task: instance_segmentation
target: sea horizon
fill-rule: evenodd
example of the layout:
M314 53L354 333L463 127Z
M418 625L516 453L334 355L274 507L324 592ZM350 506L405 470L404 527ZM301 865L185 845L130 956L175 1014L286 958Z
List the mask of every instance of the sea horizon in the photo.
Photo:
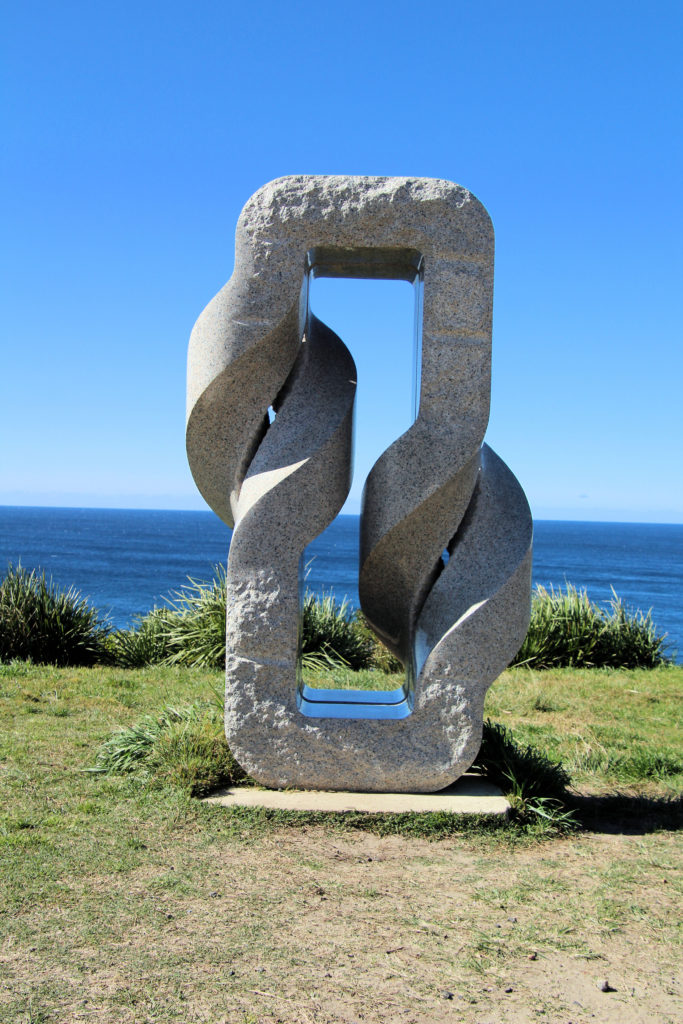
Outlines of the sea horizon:
M143 512L158 512L201 513L218 518L210 508L182 508L166 506L159 507L151 506L86 505L82 504L64 505L32 504L0 502L0 509L42 509L82 511ZM649 519L573 518L566 516L544 514L536 516L532 514L533 522L558 522L594 524L683 526L683 516L679 519ZM360 512L348 512L340 511L336 518L343 516L360 517Z

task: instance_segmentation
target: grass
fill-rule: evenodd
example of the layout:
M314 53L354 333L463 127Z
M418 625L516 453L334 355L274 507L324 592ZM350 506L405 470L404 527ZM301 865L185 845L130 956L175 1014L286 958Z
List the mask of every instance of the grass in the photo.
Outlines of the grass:
M169 664L190 665L202 668L212 668L225 666L226 598L226 570L221 566L215 566L215 578L208 583L190 580L187 586L175 593L170 601L170 612L164 616L161 627L167 646L164 660Z
M94 774L124 774L135 772L157 785L169 784L184 790L191 796L200 797L220 787L243 782L247 777L231 754L224 737L221 718L212 702L202 702L179 708L165 707L158 715L147 715L134 724L114 732L98 750L94 766L89 770Z
M520 744L531 743L567 770L575 787L597 794L626 790L633 795L668 797L683 793L683 740L680 718L681 699L683 695L683 666L666 665L653 670L585 669L560 669L537 671L521 668L507 670L489 691L486 706L491 718L507 725Z
M132 725L117 730L99 747L93 768L87 769L94 774L126 774L134 772L154 785L169 783L184 789L192 796L202 796L219 787L242 783L254 784L235 761L224 737L221 706L205 701L178 708L167 706L157 715L146 715ZM547 831L558 832L575 826L572 813L565 805L569 776L561 767L530 746L520 747L506 728L486 720L482 746L474 769L498 785L511 801L514 822L519 825L540 826ZM359 813L353 816L341 815L338 820L354 827L370 827L384 834L388 832L432 836L461 830L464 823L447 814L373 816Z
M493 773L512 791L523 783L540 785L535 795L557 799L569 776L576 787L599 795L627 790L630 795L667 799L683 792L682 746L678 712L683 684L683 667L667 666L654 670L555 670L540 672L517 668L504 673L488 693L486 708L490 720L483 755ZM18 662L0 667L0 699L9 722L3 743L11 745L44 736L46 744L63 742L89 752L83 768L132 769L138 761L147 761L147 776L158 774L169 760L159 740L178 751L182 745L221 737L217 704L223 683L220 672L164 666L133 670L105 667L61 669ZM401 680L368 671L358 673L335 668L326 685L376 688L378 675L386 686ZM319 668L304 674L310 686L326 682ZM117 763L115 749L123 736L127 751ZM209 782L196 782L205 790ZM192 792L192 781L184 788Z
M487 719L484 723L483 738L476 765L488 779L498 785L508 798L517 819L524 821L535 820L556 830L573 827L575 823L571 810L565 806L567 798L567 788L572 780L563 766L550 759L540 750L529 744L522 746L515 741L510 730L506 726Z
M485 709L493 724L487 758L505 775L535 779L542 767L562 787L565 770L580 789L576 816L607 834L544 832L540 822L500 828L423 816L331 816L224 810L192 799L199 762L205 769L215 736L215 695L222 673L180 666L61 668L17 662L0 667L0 905L4 983L0 983L0 1019L12 1024L30 1021L238 1021L384 1019L439 1021L444 988L455 992L458 1020L497 1019L509 984L549 1019L572 1019L574 991L562 996L562 978L573 970L609 977L623 995L627 983L659 1000L669 998L677 940L676 870L681 848L675 830L683 782L676 761L681 745L679 714L683 667L649 670L510 670L493 685ZM118 729L136 729L143 771L90 772ZM533 987L534 972L546 965L553 978L547 991ZM667 1003L660 1019L676 1019ZM635 964L632 949L648 950ZM547 777L541 792L553 792Z

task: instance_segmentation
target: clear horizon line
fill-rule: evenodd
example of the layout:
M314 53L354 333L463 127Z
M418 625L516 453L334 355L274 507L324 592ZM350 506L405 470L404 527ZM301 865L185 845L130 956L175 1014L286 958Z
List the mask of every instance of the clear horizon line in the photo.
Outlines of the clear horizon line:
M171 508L167 507L88 505L76 504L58 505L36 504L12 504L0 501L0 508L29 509L88 511L154 512L183 512L216 515L210 508ZM534 522L558 522L596 524L631 525L683 525L683 520L674 520L670 519L660 520L617 519L609 518L600 519L584 518L570 518L565 515L532 515ZM340 511L338 515L359 518L361 512L348 512Z

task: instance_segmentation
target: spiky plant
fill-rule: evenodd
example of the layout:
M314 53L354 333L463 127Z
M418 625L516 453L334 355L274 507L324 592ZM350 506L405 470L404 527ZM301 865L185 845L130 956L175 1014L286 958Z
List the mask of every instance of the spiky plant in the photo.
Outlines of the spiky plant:
M303 607L302 632L302 655L321 655L334 662L341 663L354 670L369 667L374 643L365 632L357 628L354 614L346 598L339 605L331 594L325 594L321 598L310 592L305 595Z
M60 588L40 570L28 570L10 563L0 585L0 661L5 662L15 659L30 660L36 663L63 666L77 665L88 666L106 657L106 648L109 626L96 609L72 587L65 591Z
M107 647L111 662L123 668L140 668L148 665L162 663L173 652L168 633L172 626L172 611L163 607L154 609L145 616L138 619L134 628L118 630L110 635Z
M629 612L614 591L610 607L605 609L590 601L586 592L567 583L566 590L538 586L533 596L531 622L523 645L512 664L536 668L575 667L653 667L668 660L665 650L665 636L657 632L650 613Z
M157 716L145 716L133 726L121 729L107 739L98 752L94 766L87 771L97 774L126 774L136 772L143 778L156 784L171 784L188 791L191 796L202 796L216 788L247 780L246 774L234 758L226 742L220 718L213 701L180 708L167 707Z
M190 579L188 584L174 594L169 602L170 612L162 627L164 638L169 650L164 660L170 664L178 664L209 668L219 668L225 666L226 592L226 570L221 566L215 566L215 579L209 582L202 582Z
M367 667L388 674L403 673L404 667L402 663L377 636L368 624L361 610L355 612L353 621L354 629L360 637L368 646L370 653Z

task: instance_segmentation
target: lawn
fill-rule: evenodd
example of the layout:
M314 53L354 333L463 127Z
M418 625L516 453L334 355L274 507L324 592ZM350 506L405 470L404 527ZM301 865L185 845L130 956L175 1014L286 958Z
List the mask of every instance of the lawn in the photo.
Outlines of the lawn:
M169 706L213 699L221 674L193 669L56 669L19 664L0 667L1 760L0 1022L197 1022L325 1024L463 1021L467 1024L609 1021L673 1023L683 1012L679 980L682 748L679 717L683 669L507 671L488 694L487 715L567 768L577 789L573 801L581 828L562 836L515 828L454 830L435 841L412 835L398 822L393 834L347 827L337 819L238 812L206 805L159 778L90 774L99 746L113 731Z

